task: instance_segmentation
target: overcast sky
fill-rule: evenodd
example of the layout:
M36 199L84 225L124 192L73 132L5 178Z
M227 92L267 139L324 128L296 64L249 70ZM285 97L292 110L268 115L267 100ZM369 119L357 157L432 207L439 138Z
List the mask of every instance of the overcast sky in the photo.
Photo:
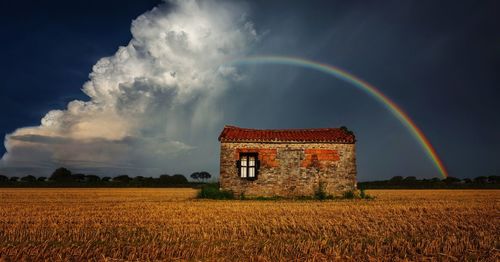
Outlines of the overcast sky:
M451 175L462 178L499 174L500 152L499 94L500 62L499 6L497 1L246 1L106 1L5 1L0 4L2 47L0 87L0 134L5 135L5 147L0 149L0 172L9 175L49 175L56 167L64 166L74 171L104 175L152 175L181 173L187 174L204 169L217 175L219 146L217 136L225 124L254 128L305 128L346 126L355 132L357 139L358 180L386 179L396 175L426 178L439 176L439 172L419 143L392 113L366 93L343 81L317 71L285 65L225 65L226 61L254 55L278 55L300 57L340 67L372 84L404 109L430 140Z

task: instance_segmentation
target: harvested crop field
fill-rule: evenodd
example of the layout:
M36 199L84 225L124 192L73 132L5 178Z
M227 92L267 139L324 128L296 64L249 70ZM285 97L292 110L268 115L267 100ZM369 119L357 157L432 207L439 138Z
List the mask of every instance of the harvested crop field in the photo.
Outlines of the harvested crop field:
M222 201L193 199L197 192L192 189L0 189L0 257L8 261L29 260L107 260L111 261L132 260L222 260L261 261L294 260L473 260L499 261L500 256L500 190L372 190L367 193L376 196L375 200L299 201L274 201L234 200Z

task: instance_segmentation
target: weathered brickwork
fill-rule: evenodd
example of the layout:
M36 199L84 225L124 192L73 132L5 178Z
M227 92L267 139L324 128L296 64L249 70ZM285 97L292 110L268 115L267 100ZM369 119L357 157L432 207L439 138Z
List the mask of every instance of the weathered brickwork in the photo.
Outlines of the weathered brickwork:
M338 143L312 143L256 142L250 143L228 142L221 142L220 169L220 179L221 189L230 190L236 195L255 196L281 196L288 197L313 195L321 185L327 194L338 195L350 190L354 190L356 186L356 167L355 144L351 143L342 144ZM257 179L252 181L239 177L236 161L240 158L240 153L257 153L260 161L260 167Z
M331 165L333 162L341 160L340 159L337 150L327 149L314 149L306 148L304 151L305 157L301 162L301 167L318 167Z
M259 159L262 166L267 167L278 167L278 163L276 159L277 155L277 149L275 148L251 148L246 147L242 148L238 148L234 150L234 161L237 161L239 159L240 153L257 153Z

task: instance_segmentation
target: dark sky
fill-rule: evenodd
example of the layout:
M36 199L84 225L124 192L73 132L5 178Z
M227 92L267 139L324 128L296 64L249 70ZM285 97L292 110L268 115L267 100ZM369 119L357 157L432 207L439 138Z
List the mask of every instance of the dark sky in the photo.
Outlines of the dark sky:
M131 21L142 13L151 9L163 1L123 1L119 0L101 1L50 1L1 1L0 6L1 14L2 56L0 85L2 94L0 98L0 117L1 121L0 134L4 135L24 126L38 125L42 117L50 110L56 108L64 108L69 101L76 99L87 99L80 90L92 68L99 58L114 54L118 46L126 44L131 39L130 28Z
M450 175L463 178L498 174L500 167L500 107L499 102L500 54L499 1L399 1L251 1L242 3L248 11L247 16L262 37L251 49L250 54L292 55L323 62L344 68L374 85L403 108L428 137L449 170ZM49 1L3 1L0 5L0 33L2 40L0 90L0 135L6 135L22 127L39 125L42 117L51 109L64 109L70 100L88 100L81 89L95 63L102 57L113 55L119 46L125 45L131 40L130 24L133 19L157 5L162 1ZM220 107L224 114L223 122L258 128L291 128L337 126L346 125L357 133L359 174L361 180L388 178L395 175L426 177L437 176L436 170L416 141L393 115L371 97L330 76L305 69L274 65L265 65L258 67L242 68L250 74L249 79L228 90ZM206 169L217 173L217 161L211 161ZM239 100L260 93L264 98L257 100ZM179 172L191 172L188 167L182 167ZM2 146L0 154L6 153Z

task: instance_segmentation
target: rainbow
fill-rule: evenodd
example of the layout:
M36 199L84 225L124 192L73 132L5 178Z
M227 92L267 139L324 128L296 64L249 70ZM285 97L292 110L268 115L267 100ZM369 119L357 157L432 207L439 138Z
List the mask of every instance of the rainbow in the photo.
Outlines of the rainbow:
M278 64L296 66L307 68L323 72L330 75L347 82L367 93L381 103L409 130L413 137L417 140L424 150L429 158L434 164L441 175L446 178L448 175L447 171L442 161L439 157L435 149L419 127L415 123L401 108L388 97L382 93L379 89L360 78L338 67L327 64L301 58L284 56L253 56L251 57L246 57L230 61L225 65L254 64Z

